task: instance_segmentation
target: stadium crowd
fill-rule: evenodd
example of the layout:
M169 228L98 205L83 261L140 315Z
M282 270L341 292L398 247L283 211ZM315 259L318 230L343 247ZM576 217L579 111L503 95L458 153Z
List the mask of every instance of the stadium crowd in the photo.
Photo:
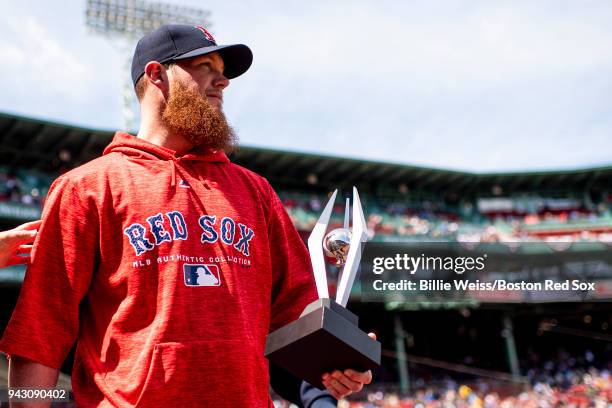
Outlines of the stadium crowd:
M578 205L573 208L540 208L527 212L481 212L475 203L467 202L451 207L431 199L415 199L405 194L382 198L363 194L362 198L367 216L368 229L371 237L378 236L417 240L442 240L472 242L510 242L549 241L559 242L596 241L612 242L612 199L590 206ZM9 202L31 207L40 208L54 176L33 171L14 171L0 168L0 202ZM298 230L305 231L312 230L325 203L326 198L316 194L292 191L279 191L279 195ZM341 225L344 212L343 203L337 203L332 220L337 226ZM543 236L533 232L548 227L554 232L549 236Z
M338 408L558 408L612 408L612 359L604 358L607 363L600 361L588 349L575 357L562 350L553 358L540 361L540 357L532 352L523 362L526 366L524 373L528 382L521 384L511 384L482 378L461 380L437 373L433 376L443 379L434 382L419 376L412 382L413 393L403 394L396 391L397 383L387 387L383 385L373 385L349 400L340 401ZM282 408L291 406L286 402L278 400L274 405Z
M501 386L497 383L481 378L469 381L454 380L448 377L437 387L427 385L428 381L418 377L415 381L413 394L403 396L399 393L368 388L368 394L360 400L342 401L339 407L350 408L464 408L544 408L563 407L584 408L588 407L605 408L612 408L612 359L610 355L612 348L608 347L608 352L597 355L587 348L578 353L572 354L561 348L547 358L530 350L521 362L527 383L523 386L510 388Z
M421 241L426 240L443 240L473 242L514 242L547 241L556 242L599 241L612 242L612 203L600 203L593 210L579 207L562 210L553 210L544 208L535 213L518 214L514 213L487 213L479 212L472 203L466 203L455 209L430 201L414 203L402 201L401 197L381 203L375 198L366 196L361 198L364 203L370 237L378 235L407 238ZM292 193L280 191L280 196L295 225L302 231L311 231L315 224L324 204L320 197L303 193ZM332 219L338 227L342 224L343 204L336 204L335 215ZM553 233L547 237L534 233L534 229L549 227ZM594 227L594 231L589 231L589 227Z
M41 207L44 198L52 181L53 177L40 174L31 170L14 172L0 169L0 202L7 202L16 203L29 206Z
M445 390L438 392L431 388L420 390L412 396L402 397L396 393L386 393L382 391L370 392L363 401L340 401L338 408L475 408L554 408L558 407L573 408L608 408L612 406L612 383L609 372L598 373L586 374L573 385L566 390L543 383L537 383L514 395L501 395L497 391L483 390L476 390L466 385L450 387Z

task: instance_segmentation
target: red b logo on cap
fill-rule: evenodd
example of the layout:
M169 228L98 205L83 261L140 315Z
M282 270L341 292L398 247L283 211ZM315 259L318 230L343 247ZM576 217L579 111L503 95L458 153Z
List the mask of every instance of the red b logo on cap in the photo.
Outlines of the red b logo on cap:
M214 38L207 29L202 26L198 25L194 27L198 29L204 34L204 35L207 40L215 44L216 46L216 42Z

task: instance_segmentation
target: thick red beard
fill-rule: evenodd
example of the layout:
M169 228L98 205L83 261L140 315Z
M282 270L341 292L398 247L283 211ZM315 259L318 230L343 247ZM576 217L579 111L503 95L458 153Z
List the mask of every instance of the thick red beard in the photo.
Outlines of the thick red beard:
M162 113L162 120L173 130L184 137L196 147L209 148L215 150L223 150L227 153L233 152L237 145L237 138L233 129L228 124L223 112L214 108L207 99L197 92L190 89L181 82L175 80L170 83L170 91L168 99Z

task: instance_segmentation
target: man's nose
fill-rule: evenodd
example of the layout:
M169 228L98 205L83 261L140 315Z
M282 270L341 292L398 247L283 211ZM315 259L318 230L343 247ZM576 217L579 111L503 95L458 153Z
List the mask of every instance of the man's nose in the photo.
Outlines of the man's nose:
M223 74L219 74L215 79L213 83L213 85L216 89L221 90L225 89L230 83L229 79L226 78Z

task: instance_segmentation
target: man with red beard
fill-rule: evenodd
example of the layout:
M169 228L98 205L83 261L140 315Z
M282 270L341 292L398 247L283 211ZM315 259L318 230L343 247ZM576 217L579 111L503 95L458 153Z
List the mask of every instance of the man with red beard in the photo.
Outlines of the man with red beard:
M252 53L245 45L218 45L205 27L170 24L140 39L133 58L132 76L141 107L141 125L137 138L119 131L102 156L59 177L51 187L18 303L0 344L0 349L10 355L9 387L50 388L56 385L58 370L73 345L78 339L72 378L74 396L78 407L270 407L268 365L264 355L265 335L297 318L305 306L317 297L307 250L267 180L229 161L225 153L234 149L237 140L222 111L223 90L252 64ZM339 398L358 390L371 381L371 373L347 370L324 374L323 381L332 396ZM315 407L331 406L332 397L303 383L301 396L303 405Z

